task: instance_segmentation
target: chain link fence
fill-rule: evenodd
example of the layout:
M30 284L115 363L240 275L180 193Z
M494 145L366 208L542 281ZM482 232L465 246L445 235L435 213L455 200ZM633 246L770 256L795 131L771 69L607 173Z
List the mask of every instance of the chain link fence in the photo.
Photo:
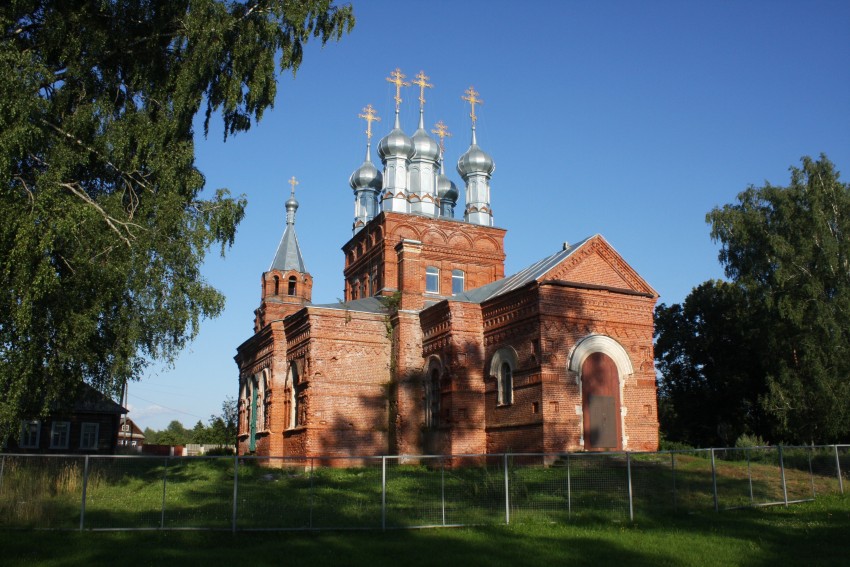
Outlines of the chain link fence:
M86 456L0 455L0 527L75 530L166 530L171 529L258 530L389 529L536 522L567 522L585 519L632 520L641 516L706 512L809 501L824 493L844 493L850 469L850 445L735 448L661 452L352 457L321 458Z

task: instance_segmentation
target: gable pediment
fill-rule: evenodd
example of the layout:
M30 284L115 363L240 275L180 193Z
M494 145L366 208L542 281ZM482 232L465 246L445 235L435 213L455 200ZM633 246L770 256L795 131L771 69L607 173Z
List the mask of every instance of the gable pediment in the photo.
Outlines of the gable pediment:
M565 281L616 289L630 290L639 293L650 294L658 298L657 293L620 255L602 236L597 234L579 245L572 253L537 279L539 281L548 280Z

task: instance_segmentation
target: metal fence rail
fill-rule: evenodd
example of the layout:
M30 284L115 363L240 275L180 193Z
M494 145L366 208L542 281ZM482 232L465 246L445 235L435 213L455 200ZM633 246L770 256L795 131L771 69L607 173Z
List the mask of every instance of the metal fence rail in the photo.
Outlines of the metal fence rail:
M535 522L566 522L588 518L633 519L637 516L718 511L746 507L783 505L812 500L826 493L844 493L850 467L850 445L732 448L682 451L597 453L281 458L245 456L229 457L197 457L0 455L0 527L78 530L275 530L388 529Z

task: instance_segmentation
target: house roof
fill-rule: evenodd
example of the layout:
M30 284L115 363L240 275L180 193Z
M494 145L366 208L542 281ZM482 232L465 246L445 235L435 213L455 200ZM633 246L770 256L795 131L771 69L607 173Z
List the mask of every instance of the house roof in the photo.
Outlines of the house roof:
M74 412L107 413L105 414L126 414L128 410L110 398L84 382L73 406Z

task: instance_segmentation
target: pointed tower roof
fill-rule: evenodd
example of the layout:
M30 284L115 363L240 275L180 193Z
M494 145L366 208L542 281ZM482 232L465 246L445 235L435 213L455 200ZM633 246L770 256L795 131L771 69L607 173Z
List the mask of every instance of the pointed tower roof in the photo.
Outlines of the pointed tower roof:
M295 214L299 205L295 197L295 187L298 183L294 175L289 181L291 188L291 193L290 197L286 202L286 226L275 256L269 269L284 271L294 270L306 274L306 270L298 242L295 230Z

